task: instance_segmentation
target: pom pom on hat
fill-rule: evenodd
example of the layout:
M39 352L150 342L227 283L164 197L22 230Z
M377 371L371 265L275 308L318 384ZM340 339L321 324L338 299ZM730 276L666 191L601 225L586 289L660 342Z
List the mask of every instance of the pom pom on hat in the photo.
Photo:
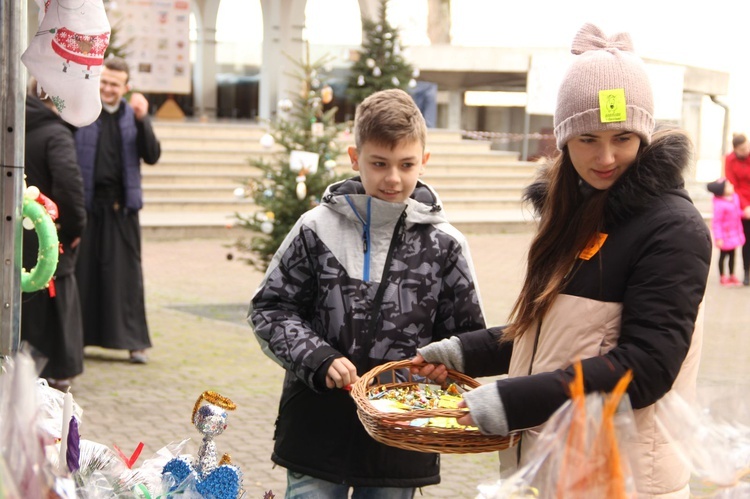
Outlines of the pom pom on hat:
M720 197L724 195L726 183L726 179L720 179L715 181L714 181L707 184L707 190L716 196Z
M638 134L644 143L650 143L655 124L653 113L654 109L652 88L643 62L632 50L632 42L628 33L620 33L608 38L597 26L587 23L577 33L572 43L571 52L578 56L568 70L559 89L554 119L554 132L558 149L562 150L565 145L572 137L586 133L609 130L631 131Z

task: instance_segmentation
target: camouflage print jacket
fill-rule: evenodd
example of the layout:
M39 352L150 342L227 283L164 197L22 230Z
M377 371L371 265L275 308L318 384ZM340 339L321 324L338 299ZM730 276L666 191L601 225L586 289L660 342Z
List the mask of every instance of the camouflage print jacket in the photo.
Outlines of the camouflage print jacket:
M290 470L349 485L415 487L439 482L438 455L404 451L379 444L368 436L357 418L354 404L346 391L325 389L325 375L334 358L346 356L357 366L360 375L378 364L413 357L419 347L455 334L486 327L468 247L462 234L447 222L437 194L421 181L407 203L390 203L365 195L358 177L329 186L320 205L303 215L277 251L262 282L253 298L249 320L265 353L287 370L276 427L273 461Z

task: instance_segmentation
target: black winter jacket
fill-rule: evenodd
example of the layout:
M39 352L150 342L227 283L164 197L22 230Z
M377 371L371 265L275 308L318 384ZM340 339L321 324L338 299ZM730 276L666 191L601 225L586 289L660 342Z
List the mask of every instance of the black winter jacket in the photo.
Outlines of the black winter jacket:
M253 300L249 320L266 354L287 369L276 427L273 461L293 471L352 486L415 487L439 483L439 455L397 449L378 443L368 435L357 416L355 404L346 390L326 390L324 379L329 367L336 357L347 356L357 367L359 375L384 362L414 357L417 348L455 334L485 327L471 259L463 236L445 220L437 194L421 181L407 203L389 203L365 195L361 182L356 178L329 186L321 205L303 215L277 252Z
M76 250L69 246L74 239L82 235L86 222L83 193L83 183L76 156L73 128L35 97L27 95L26 102L25 172L27 185L39 187L40 192L52 200L58 207L59 217L56 221L59 239L64 248L60 256L55 276L65 276L74 272L76 261ZM35 265L38 248L38 242L35 234L25 230L23 249L25 268L30 269Z

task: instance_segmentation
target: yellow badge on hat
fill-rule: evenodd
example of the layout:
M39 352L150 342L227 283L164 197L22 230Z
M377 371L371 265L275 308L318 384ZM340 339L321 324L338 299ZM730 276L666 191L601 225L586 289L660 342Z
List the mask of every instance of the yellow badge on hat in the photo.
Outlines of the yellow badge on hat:
M600 116L601 123L625 122L627 118L625 92L623 88L617 89L599 90Z

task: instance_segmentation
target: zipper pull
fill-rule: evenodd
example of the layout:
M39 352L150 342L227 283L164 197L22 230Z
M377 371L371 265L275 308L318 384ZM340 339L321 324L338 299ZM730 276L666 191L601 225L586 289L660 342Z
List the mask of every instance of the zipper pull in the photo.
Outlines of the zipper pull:
M363 238L363 252L366 253L368 252L368 245L367 230L363 231L362 240Z

